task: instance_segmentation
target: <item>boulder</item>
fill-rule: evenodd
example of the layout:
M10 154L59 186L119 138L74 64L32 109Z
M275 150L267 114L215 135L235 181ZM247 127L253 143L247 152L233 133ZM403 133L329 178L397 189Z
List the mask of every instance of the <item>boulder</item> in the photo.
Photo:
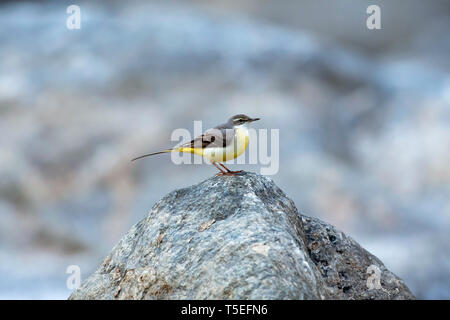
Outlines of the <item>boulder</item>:
M146 217L134 226L118 243L96 271L73 292L69 299L414 299L413 295L401 279L388 270L380 260L365 250L354 240L332 226L317 219L300 214L292 200L269 178L256 174L246 172L237 176L214 176L196 185L173 191L156 203Z

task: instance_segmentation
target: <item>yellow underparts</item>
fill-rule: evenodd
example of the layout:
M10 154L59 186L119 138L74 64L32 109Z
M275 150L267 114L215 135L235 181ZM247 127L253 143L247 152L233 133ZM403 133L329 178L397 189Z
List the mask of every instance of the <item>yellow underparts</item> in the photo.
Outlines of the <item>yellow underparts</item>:
M206 158L212 162L224 162L236 158L245 152L248 146L249 142L249 134L247 128L244 127L240 128L235 128L235 136L233 142L225 148L201 148L183 147L174 149L173 151L178 152L190 153L195 154L202 156Z

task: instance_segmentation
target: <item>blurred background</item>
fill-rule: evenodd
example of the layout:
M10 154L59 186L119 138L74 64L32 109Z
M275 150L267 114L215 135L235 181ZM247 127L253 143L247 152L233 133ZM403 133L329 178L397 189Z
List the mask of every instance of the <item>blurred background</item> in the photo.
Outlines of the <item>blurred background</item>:
M255 0L137 1L0 1L0 299L66 299L72 291L66 287L68 265L79 265L84 281L131 226L144 217L156 201L174 189L197 183L217 173L215 167L206 165L173 165L168 154L131 163L130 158L171 146L170 135L175 128L193 129L193 120L203 120L204 129L216 125L237 112L263 118L254 127L280 130L280 170L272 178L295 202L300 212L333 224L382 260L389 269L402 278L419 299L450 299L450 2L443 0L354 1L350 0ZM66 29L66 8L72 3L81 7L81 30ZM372 3L381 6L381 30L366 29L367 9ZM229 167L259 172L259 165L233 165Z

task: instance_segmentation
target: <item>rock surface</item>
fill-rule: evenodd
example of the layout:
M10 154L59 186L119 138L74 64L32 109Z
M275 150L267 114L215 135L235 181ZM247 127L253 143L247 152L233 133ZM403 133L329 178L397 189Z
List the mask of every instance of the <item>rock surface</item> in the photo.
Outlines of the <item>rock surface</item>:
M145 218L134 226L119 242L97 270L68 299L414 299L413 295L403 282L386 268L381 261L359 246L354 240L322 221L299 214L293 202L268 178L252 173L246 173L231 178L215 176L193 186L171 192L156 204Z

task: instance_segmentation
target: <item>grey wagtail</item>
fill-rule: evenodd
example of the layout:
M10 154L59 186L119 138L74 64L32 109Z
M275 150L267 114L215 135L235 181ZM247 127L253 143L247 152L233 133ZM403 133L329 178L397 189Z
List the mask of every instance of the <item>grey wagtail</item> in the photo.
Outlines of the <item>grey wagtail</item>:
M221 163L235 158L244 153L248 146L249 140L248 123L259 120L261 118L251 118L243 114L239 114L232 117L225 123L217 126L211 129L206 130L201 136L199 136L187 143L182 144L176 147L148 154L132 159L132 161L153 155L172 152L179 152L195 154L199 155L207 159L220 171L217 175L227 175L232 176L243 171L231 171ZM218 165L219 165L227 171L223 171Z

